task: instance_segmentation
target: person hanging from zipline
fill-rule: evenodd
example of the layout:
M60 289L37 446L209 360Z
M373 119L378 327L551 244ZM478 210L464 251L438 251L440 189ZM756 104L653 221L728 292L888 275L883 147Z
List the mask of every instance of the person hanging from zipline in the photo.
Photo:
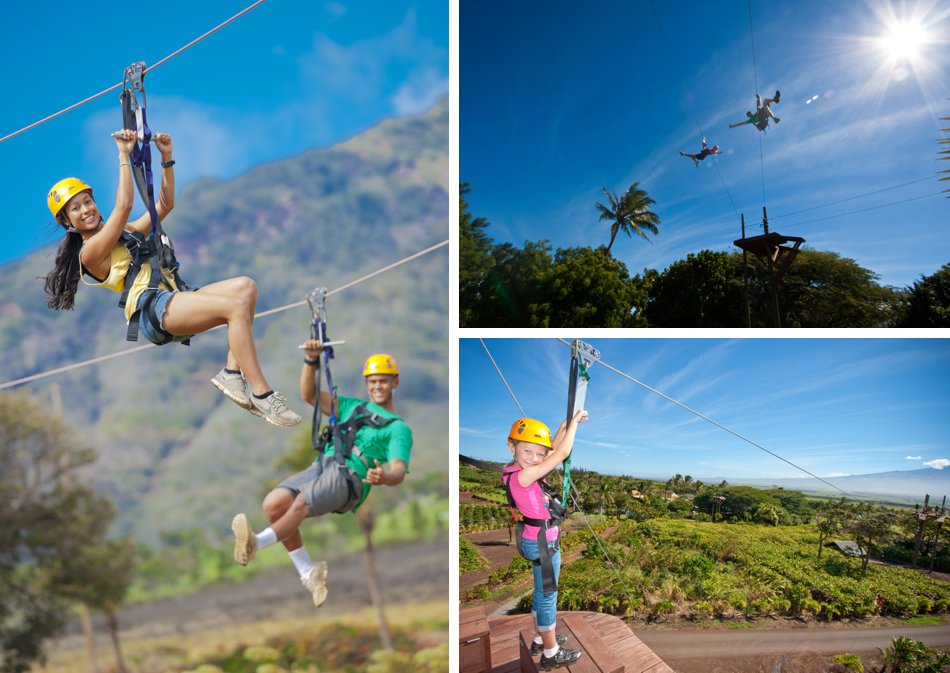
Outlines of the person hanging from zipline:
M44 278L49 307L56 310L72 310L80 279L85 285L100 286L122 294L121 306L129 323L129 338L135 340L139 331L155 345L187 341L189 337L220 325L228 325L228 349L224 368L211 379L212 384L239 406L277 426L294 426L302 419L288 407L284 396L271 388L261 369L253 337L253 322L258 294L256 283L246 275L217 282L184 292L176 268L167 268L153 251L160 245L153 240L153 214L159 222L173 210L175 194L172 136L160 132L152 138L162 157L161 191L154 210L130 221L134 198L130 158L138 140L135 130L124 129L113 134L118 151L119 180L114 209L105 220L93 196L93 188L74 176L60 180L48 192L46 205L65 233L57 252L53 270ZM88 275L94 282L84 280Z
M335 389L320 391L318 400L316 374L324 348L319 340L311 339L304 344L306 354L300 380L301 395L308 404L319 405L318 410L339 421L340 442L329 432L323 435L316 459L308 468L287 478L267 494L262 505L271 525L258 533L254 533L245 514L237 514L232 521L235 562L247 566L259 550L280 542L287 551L304 585L310 592L317 608L327 599L327 562L313 562L303 543L299 528L305 519L333 513L342 514L355 511L365 500L375 485L399 486L407 475L412 445L412 432L394 408L394 393L399 384L399 371L395 359L384 353L374 354L364 362L363 372L368 400L335 395Z
M708 156L720 155L719 145L715 145L710 149L707 145L706 137L702 137L702 150L696 154L690 154L679 151L679 155L693 159L694 165L698 167L700 161L704 160Z
M535 620L536 636L531 645L531 655L540 655L540 670L548 670L573 664L582 656L581 650L560 647L567 639L566 635L556 635L557 586L560 567L559 527L565 515L565 509L556 492L545 482L545 477L571 455L578 423L587 420L587 411L581 410L576 412L570 422L564 420L553 438L548 427L538 420L527 418L516 419L508 435L508 448L514 459L504 468L502 478L513 515L516 510L521 519L516 526L516 541L520 554L532 562L534 583L532 614Z
M734 128L748 124L752 124L760 131L765 131L769 123L769 119L774 119L776 123L781 122L779 118L775 116L771 109L771 103L780 103L780 91L776 90L774 98L767 98L763 101L758 93L756 95L756 113L746 112L747 119L745 121L729 125L730 128Z

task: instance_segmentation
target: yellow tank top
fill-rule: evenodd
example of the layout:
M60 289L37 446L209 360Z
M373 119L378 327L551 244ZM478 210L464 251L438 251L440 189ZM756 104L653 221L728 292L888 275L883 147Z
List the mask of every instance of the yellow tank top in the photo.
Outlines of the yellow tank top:
M81 276L83 283L90 286L102 286L119 293L124 291L124 279L131 263L131 255L123 243L118 242L111 251L110 272L106 279L100 282L92 283L88 282ZM131 287L124 310L127 322L137 307L139 299L148 286L151 274L151 267L147 264L143 264ZM162 270L164 281L159 283L159 288L167 291L178 290L173 277L164 267Z

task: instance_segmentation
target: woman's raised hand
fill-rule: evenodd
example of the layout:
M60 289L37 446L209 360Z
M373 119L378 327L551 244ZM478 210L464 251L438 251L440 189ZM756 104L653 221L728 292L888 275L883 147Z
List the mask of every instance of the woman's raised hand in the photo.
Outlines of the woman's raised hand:
M137 136L135 131L130 129L123 129L112 134L121 155L128 156L132 151L134 149Z

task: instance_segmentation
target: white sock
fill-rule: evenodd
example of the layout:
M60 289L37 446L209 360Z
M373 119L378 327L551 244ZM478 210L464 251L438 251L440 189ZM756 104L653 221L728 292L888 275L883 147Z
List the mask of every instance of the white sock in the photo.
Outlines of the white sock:
M541 636L537 636L533 639L534 644L542 645L543 643L543 639Z
M269 527L256 535L258 543L258 549L262 549L274 544L278 541L275 531Z
M548 658L554 657L560 649L558 645L555 645L555 647L550 649L543 649L543 655Z
M303 577L308 577L314 566L314 564L308 552L304 546L301 547L293 551L288 552L291 559L300 576Z

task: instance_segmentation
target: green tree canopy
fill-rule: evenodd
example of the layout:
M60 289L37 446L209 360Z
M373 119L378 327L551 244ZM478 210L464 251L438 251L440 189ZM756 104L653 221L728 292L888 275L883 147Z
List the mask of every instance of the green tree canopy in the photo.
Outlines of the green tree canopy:
M21 673L43 657L42 644L59 631L64 621L66 599L49 580L48 569L80 556L90 547L101 541L113 515L112 505L74 478L78 469L93 462L95 455L91 450L77 447L73 435L58 418L51 417L32 401L21 395L6 393L0 396L0 656L0 672Z
M908 290L908 300L905 315L901 323L901 327L950 327L950 262L932 275L922 278L914 283Z

